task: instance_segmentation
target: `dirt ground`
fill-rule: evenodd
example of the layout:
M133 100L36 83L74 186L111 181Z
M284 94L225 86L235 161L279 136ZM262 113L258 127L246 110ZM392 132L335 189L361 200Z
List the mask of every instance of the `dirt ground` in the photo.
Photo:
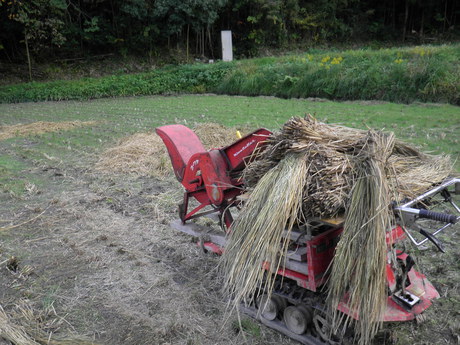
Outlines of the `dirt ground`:
M14 316L20 306L29 306L41 328L49 334L59 337L83 337L98 344L127 345L150 344L224 345L239 344L298 344L283 336L243 317L243 331L238 328L237 318L234 314L227 318L225 312L226 304L220 292L220 283L216 269L219 258L203 252L185 235L170 229L169 222L176 218L177 203L181 198L182 188L171 174L163 179L122 174L106 174L94 169L94 161L77 166L65 166L51 160L47 165L38 164L28 173L40 175L48 181L46 189L36 188L31 184L27 194L20 197L4 193L0 197L0 227L8 228L0 231L0 301L5 311ZM460 265L458 245L460 232L458 225L442 237L447 250L446 254L439 253L432 247L414 254L419 258L419 269L428 276L442 296L426 313L427 319L421 326L413 322L386 326L385 331L375 340L375 344L460 344ZM24 222L34 220L11 229L7 226ZM416 252L408 246L409 251Z
M285 338L269 330L252 325L257 336L246 338L235 326L235 318L224 319L225 302L220 294L220 286L216 271L217 257L204 253L186 236L172 230L168 223L176 217L177 201L181 199L181 186L172 175L162 180L150 177L103 174L92 169L63 169L52 166L36 167L35 173L47 175L49 182L47 190L33 189L21 199L3 194L0 206L1 226L20 223L41 215L32 222L0 232L0 301L5 310L13 313L17 307L25 304L31 306L41 326L48 332L59 336L78 335L102 344L240 344L246 341L251 344L290 343ZM9 259L13 256L17 259L17 265L10 265Z

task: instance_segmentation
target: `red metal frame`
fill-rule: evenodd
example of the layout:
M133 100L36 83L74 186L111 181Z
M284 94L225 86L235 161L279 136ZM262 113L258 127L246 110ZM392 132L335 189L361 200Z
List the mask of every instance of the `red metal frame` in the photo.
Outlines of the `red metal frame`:
M183 202L180 211L180 217L183 223L191 219L213 212L218 212L224 216L225 225L229 228L233 220L230 213L226 211L228 206L236 203L236 198L241 192L241 187L242 182L232 177L234 173L243 169L255 149L261 145L272 132L265 129L259 129L224 148L206 151L195 133L183 125L168 125L155 129L164 142L168 150L176 177L182 184L185 190ZM189 212L188 207L190 198L196 199L200 204ZM212 210L200 213L206 206L213 206Z

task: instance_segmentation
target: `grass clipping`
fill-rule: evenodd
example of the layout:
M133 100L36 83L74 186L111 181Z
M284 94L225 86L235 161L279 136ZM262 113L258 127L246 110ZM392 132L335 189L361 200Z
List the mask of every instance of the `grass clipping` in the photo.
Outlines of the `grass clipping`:
M305 118L293 118L285 124L281 132L271 136L264 151L256 153L256 159L245 169L244 176L250 195L237 220L234 222L222 263L225 290L232 298L235 309L242 302L251 303L259 287L264 287L268 296L273 291L275 274L265 275L261 267L264 262L270 262L271 273L282 265L287 252L289 233L295 224L303 225L308 218L327 218L345 214L346 218L344 230L336 252L329 281L328 303L333 313L333 329L338 329L339 324L350 323L349 319L343 320L336 309L340 300L348 293L348 301L359 320L356 326L359 344L368 344L379 328L381 316L386 305L385 299L386 293L385 268L387 250L385 235L394 221L390 206L390 201L414 196L446 178L451 172L451 165L448 157L426 155L395 139L393 135L324 124L309 116Z
M15 137L20 137L33 135L37 135L49 132L54 132L64 130L69 130L80 127L87 126L92 126L97 124L99 122L93 121L73 121L53 122L49 122L39 121L34 123L26 124L22 124L7 126L0 126L0 140L4 140Z

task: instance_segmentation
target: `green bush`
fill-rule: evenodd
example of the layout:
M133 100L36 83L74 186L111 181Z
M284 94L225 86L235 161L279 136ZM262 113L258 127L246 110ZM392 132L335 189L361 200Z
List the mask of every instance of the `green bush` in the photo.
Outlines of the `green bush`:
M460 105L460 44L453 45L429 46L372 50L323 51L316 49L304 54L244 60L232 63L224 63L171 66L147 73L126 75L116 75L99 78L88 78L75 81L59 81L44 83L29 83L0 87L0 102L15 102L53 100L86 99L107 97L183 93L195 93L214 92L223 94L252 96L263 95L287 98L317 97L342 100L381 100L406 103L415 101L432 102L447 102Z
M267 63L266 59L256 59L238 62L236 69L230 73L217 88L218 93L249 95L273 95L281 97L319 97L342 100L381 100L406 103L415 101L432 102L447 102L460 105L460 65L460 45L426 46L409 48L370 50L352 50L339 52L333 51L323 52L316 50L302 56L296 55L276 59Z

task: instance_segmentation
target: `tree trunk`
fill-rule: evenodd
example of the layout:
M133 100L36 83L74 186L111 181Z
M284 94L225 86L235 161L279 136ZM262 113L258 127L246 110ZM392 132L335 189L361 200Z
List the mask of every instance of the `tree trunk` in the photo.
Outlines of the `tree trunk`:
M31 59L29 49L27 34L27 32L25 29L24 33L25 39L26 53L28 61L29 79L30 83L32 80L32 74Z
M405 9L404 25L403 30L403 35L402 40L405 41L406 37L407 24L409 11L409 0L406 0Z
M424 28L424 24L425 16L423 8L422 9L422 13L420 29L420 40L423 40Z
M202 47L201 45L202 51L202 57L206 56L205 55L205 35L204 28L202 28L201 33L201 37Z
M212 42L210 27L210 25L208 25L207 28L208 37L209 41L209 47L211 54L212 58L214 59L213 49Z
M189 60L189 36L190 28L190 24L188 24L187 29L186 46L186 59L188 63Z
M443 26L443 33L445 33L446 29L447 14L447 10L448 0L446 0L445 3L444 15Z
M392 7L392 26L393 32L396 32L396 11L395 0L393 0Z

